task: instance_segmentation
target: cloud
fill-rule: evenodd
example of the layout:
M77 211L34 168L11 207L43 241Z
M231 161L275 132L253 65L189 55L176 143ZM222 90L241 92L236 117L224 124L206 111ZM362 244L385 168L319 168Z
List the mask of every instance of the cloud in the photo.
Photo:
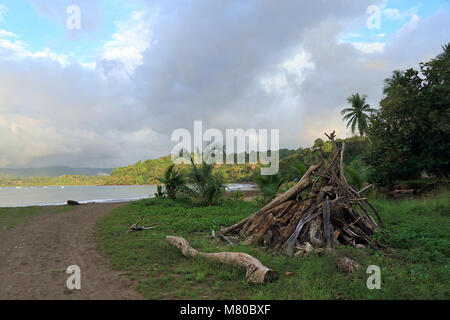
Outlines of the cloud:
M153 16L150 16L144 12L137 11L132 13L126 21L120 21L116 22L117 32L113 34L112 39L103 46L102 58L103 60L120 62L125 67L125 71L129 74L134 72L135 68L143 63L143 53L149 48L152 41L152 34L151 29L152 21L157 17Z
M369 54L377 52L381 52L384 50L385 44L386 43L380 42L353 42L352 45L356 48L360 50L365 53Z
M17 35L11 32L9 32L5 30L0 29L0 38L17 38Z
M369 95L369 103L376 108L381 96L383 81L394 69L416 66L423 58L435 55L441 51L440 46L450 39L449 13L445 9L427 18L411 20L394 36L388 37L383 50L376 44L362 44L359 49L352 44L339 41L349 24L366 16L366 9L373 1L363 0L323 2L277 1L180 1L173 2L151 1L145 9L117 23L117 29L113 37L101 43L98 59L83 66L66 57L65 63L46 49L30 54L19 38L4 34L0 40L0 164L11 166L36 166L57 165L111 167L168 154L174 144L170 142L170 133L177 128L192 129L194 120L203 120L204 128L268 128L280 128L281 147L295 148L309 145L324 132L336 129L340 137L350 134L338 113L345 106L347 97L356 92ZM57 10L47 1L33 0L46 15ZM93 25L99 24L102 18L96 18Z
M34 52L27 50L27 44L21 41L17 35L11 32L4 30L0 30L0 60L14 60L27 58L31 58L39 60L46 60L50 59L59 63L63 66L67 66L70 62L68 56L63 54L58 54L52 51L46 47L39 51Z
M412 18L412 17L417 16L418 11L422 5L423 4L420 4L413 7L403 11L398 10L400 9L392 8L384 8L383 11L384 16L389 19L392 20L396 21L400 21Z

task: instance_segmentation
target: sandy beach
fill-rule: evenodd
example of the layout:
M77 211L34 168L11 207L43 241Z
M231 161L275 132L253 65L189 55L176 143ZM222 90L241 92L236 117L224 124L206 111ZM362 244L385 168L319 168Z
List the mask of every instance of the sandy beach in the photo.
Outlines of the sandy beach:
M116 299L143 299L134 289L136 285L130 281L127 276L112 269L108 260L97 251L94 236L95 225L98 219L126 203L91 203L79 206L72 210L62 213L45 215L19 225L13 229L0 232L0 299L40 299L44 300L53 299L61 300L84 299L103 299L107 300ZM66 267L77 264L81 270L81 290L69 290L65 284L70 275L65 272Z

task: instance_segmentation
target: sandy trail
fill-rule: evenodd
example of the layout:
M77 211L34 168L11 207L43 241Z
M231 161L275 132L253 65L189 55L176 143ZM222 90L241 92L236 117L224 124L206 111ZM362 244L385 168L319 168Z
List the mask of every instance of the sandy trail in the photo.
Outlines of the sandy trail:
M143 299L134 289L134 284L130 282L126 275L112 269L107 259L97 252L95 244L94 233L95 224L99 218L123 204L93 204L80 205L73 210L62 213L44 215L9 230L0 232L0 299L113 299ZM78 265L81 269L81 290L69 290L65 284L70 275L62 271L71 265Z

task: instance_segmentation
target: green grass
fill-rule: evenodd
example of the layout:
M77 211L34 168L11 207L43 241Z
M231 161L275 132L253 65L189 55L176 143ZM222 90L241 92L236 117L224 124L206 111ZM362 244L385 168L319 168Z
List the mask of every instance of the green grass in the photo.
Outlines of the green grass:
M65 206L53 206L51 207L36 206L32 207L26 207L4 208L0 208L0 232L13 228L20 224L31 220L43 215L48 214L55 214L65 212L69 210L73 209L73 207Z
M138 291L150 299L450 299L449 263L450 249L450 208L447 191L442 193L423 200L374 200L386 223L386 235L382 240L387 249L377 251L340 248L340 254L345 254L362 264L364 268L353 274L347 274L338 267L333 256L313 253L302 257L289 257L272 254L263 248L243 245L230 246L210 238L211 230L230 225L255 212L258 208L255 204L239 201L227 201L217 206L198 208L166 199L155 199L138 201L122 207L100 220L97 226L98 245L110 258L115 268L126 272L137 284ZM190 259L184 258L178 250L169 246L165 240L165 235L175 235L184 237L196 248L204 252L233 251L246 252L261 260L265 265L280 272L280 280L264 285L249 284L244 281L245 270L208 261L201 257ZM381 290L368 290L366 268L371 264L381 266ZM157 224L157 228L138 233L126 233L128 227L141 218L146 218L148 224ZM293 276L286 276L284 272L293 272Z

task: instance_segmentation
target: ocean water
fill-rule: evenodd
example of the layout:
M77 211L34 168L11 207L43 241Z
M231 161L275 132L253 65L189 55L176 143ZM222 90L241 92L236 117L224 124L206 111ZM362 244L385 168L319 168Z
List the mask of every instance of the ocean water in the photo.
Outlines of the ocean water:
M111 202L125 202L154 197L157 187L153 185L147 185L145 186L64 186L42 187L25 187L19 188L11 187L5 188L0 188L0 207L13 207L34 206L57 205L66 204L67 200L74 200L81 203L96 202L104 203ZM229 184L228 186L231 191L239 189L243 191L246 190L252 190L255 186L248 184Z

